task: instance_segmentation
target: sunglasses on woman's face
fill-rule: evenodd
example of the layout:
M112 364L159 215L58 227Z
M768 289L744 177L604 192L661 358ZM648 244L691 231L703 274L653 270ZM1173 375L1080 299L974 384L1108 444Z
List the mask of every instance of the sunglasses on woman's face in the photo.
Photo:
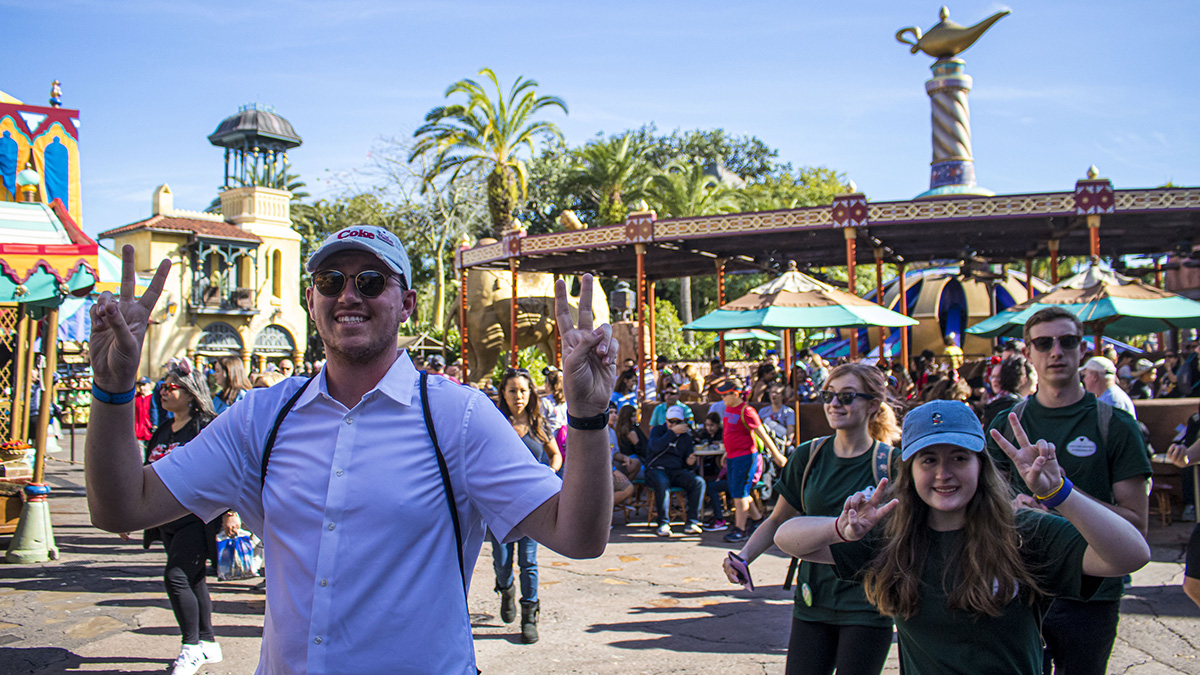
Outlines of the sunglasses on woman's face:
M824 404L831 404L835 399L843 406L851 406L857 397L867 400L872 400L876 398L874 395L850 391L836 392L829 390L825 390L820 393L820 398Z
M1065 335L1061 336L1046 336L1033 338L1029 341L1038 352L1049 352L1053 347L1056 340L1065 352L1078 348L1082 341L1081 335Z
M175 383L163 383L160 388L161 393L168 393L183 389L183 385Z
M353 276L354 281L358 294L365 298L377 298L383 293L387 285L389 275L375 270L365 270ZM312 279L313 287L322 295L328 297L337 297L344 291L348 276L343 272L336 270L323 270L313 274Z

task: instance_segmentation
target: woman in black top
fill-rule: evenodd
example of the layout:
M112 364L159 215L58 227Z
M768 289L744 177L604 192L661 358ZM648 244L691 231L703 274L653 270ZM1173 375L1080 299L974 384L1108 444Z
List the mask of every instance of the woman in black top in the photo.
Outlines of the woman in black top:
M619 452L628 457L636 456L640 459L645 459L648 448L648 438L636 421L636 408L632 406L624 406L619 409L615 430L617 438Z
M1031 364L1021 354L1006 359L1001 363L998 380L999 390L998 395L985 406L982 420L984 428L988 428L993 419L1011 408L1018 402L1036 390L1037 380L1037 375Z
M143 542L147 549L154 540L162 540L167 553L164 582L175 616L181 630L183 646L171 672L177 675L192 675L202 664L222 661L220 646L215 642L211 618L211 602L205 578L207 560L215 558L215 535L224 524L233 525L236 514L227 514L207 524L193 513L145 532ZM172 452L184 452L183 446L197 436L214 417L212 398L204 378L188 361L172 359L168 366L168 373L160 389L163 408L173 414L173 419L165 418L146 444L145 463L150 464Z
M515 592L512 566L515 548L520 575L521 605L521 640L528 645L539 640L537 627L540 611L538 591L537 542L526 536L506 544L500 542L489 532L496 582L495 589L501 596L501 620L508 624L515 619ZM557 471L562 467L563 457L548 423L540 413L536 388L527 370L509 367L505 372L499 384L500 396L497 405L531 453L538 461Z

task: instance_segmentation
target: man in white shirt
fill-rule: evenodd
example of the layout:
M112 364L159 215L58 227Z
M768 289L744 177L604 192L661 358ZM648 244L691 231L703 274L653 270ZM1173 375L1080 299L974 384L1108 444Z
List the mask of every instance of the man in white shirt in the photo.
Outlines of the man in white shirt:
M1095 395L1097 399L1129 413L1136 419L1136 411L1133 403L1127 393L1116 384L1117 374L1117 369L1114 363L1106 357L1099 356L1090 358L1080 369L1083 384L1086 390Z
M397 329L414 311L417 293L407 288L412 269L401 243L382 227L358 226L330 235L307 263L313 285L306 289L307 305L326 349L327 364L311 382L295 378L270 389L256 390L208 427L170 462L143 467L134 436L130 403L148 318L162 290L171 263L163 261L142 299L134 299L134 248L125 246L120 300L105 292L92 309L91 361L94 373L92 416L86 448L89 507L94 526L116 532L142 529L194 512L206 521L227 508L236 508L265 541L269 578L264 633L258 673L475 673L465 589L486 525L501 542L528 536L569 557L596 557L604 551L610 526L612 497L605 411L615 377L616 344L608 324L593 328L590 312L581 312L578 328L571 322L564 284L556 284L556 311L562 341L572 463L561 481L537 461L485 395L440 378L428 378L430 430L420 392L420 377L407 355L395 349ZM274 425L278 430L268 464L262 451ZM583 307L590 307L590 282L585 277Z

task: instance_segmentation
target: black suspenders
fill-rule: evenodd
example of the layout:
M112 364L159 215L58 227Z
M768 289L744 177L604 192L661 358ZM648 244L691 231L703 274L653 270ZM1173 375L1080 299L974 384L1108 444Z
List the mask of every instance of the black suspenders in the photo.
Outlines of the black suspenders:
M428 400L427 383L428 372L422 371L420 375L419 390L426 427L434 449L454 529L459 569L464 591L464 601L466 601L467 585L463 554L462 536L458 513L447 464L439 445ZM281 424L314 378L310 377L286 403L277 415L266 441L262 456L260 493L265 484L269 459Z

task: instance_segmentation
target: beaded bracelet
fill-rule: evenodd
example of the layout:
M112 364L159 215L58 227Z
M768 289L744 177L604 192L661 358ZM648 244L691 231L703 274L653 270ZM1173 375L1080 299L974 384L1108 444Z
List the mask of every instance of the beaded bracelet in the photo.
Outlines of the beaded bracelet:
M91 389L93 397L100 402L112 405L119 405L128 403L134 399L136 395L136 387L127 392L119 393L112 393L104 390L93 384Z

